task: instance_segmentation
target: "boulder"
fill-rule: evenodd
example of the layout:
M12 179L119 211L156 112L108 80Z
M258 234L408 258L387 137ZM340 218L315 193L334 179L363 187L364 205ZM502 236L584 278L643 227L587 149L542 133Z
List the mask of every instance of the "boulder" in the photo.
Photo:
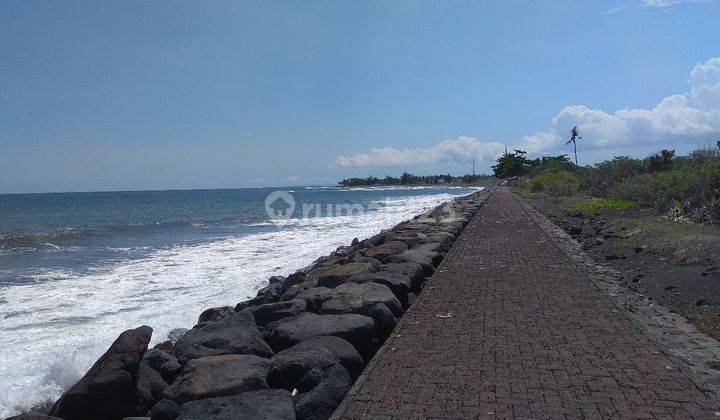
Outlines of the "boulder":
M150 415L152 420L173 420L180 415L180 406L176 403L167 399L163 399L158 402L152 407Z
M418 232L410 231L406 232L398 233L390 237L389 236L389 241L400 241L406 243L408 247L411 247L418 243L420 240L417 235Z
M301 355L306 351L318 351L326 353L336 359L346 368L353 378L356 378L363 370L365 363L355 347L347 341L339 337L331 336L321 336L305 340L277 354L271 359L276 361L284 357L290 358L291 355ZM302 360L302 357L297 357L298 360Z
M341 314L354 313L367 315L369 308L376 304L383 304L389 308L395 316L401 316L402 312L402 306L390 289L386 286L378 283L369 282L367 283L349 283L338 286L333 290L334 294L332 298L324 302L320 309L320 313L327 314Z
M165 351L172 351L174 347L174 342L170 341L171 340L167 340L158 343L152 348L155 349Z
M188 330L187 328L175 328L169 332L167 337L169 341L173 343L178 342L176 341L183 337Z
M138 373L138 379L136 389L134 414L139 415L145 415L161 397L163 391L169 386L163 379L161 375L143 360L140 365Z
M364 256L376 259L382 262L386 258L391 255L399 254L407 250L408 250L408 246L405 242L399 241L388 241L379 246L363 249L361 252Z
M121 418L131 414L138 380L138 373L141 360L151 338L152 329L146 325L138 328L125 331L114 341L110 347L95 363L86 374L61 397L50 410L49 415L63 418L67 420L86 419L90 420L102 418L112 420Z
M325 371L321 379L310 391L296 395L293 399L296 416L299 419L325 419L329 418L341 402L350 389L352 382L349 374L346 369L339 364L336 364Z
M144 355L141 364L146 364L151 368L159 373L166 382L171 383L175 378L182 368L176 357L168 352L157 349L149 349Z
M273 353L268 344L264 342L261 334L256 325L252 314L247 311L240 311L221 320L198 325L189 331L175 344L174 353L180 362L184 363L189 360L207 356L214 356L228 354L252 354L263 357L271 357Z
M259 290L256 297L262 297L267 303L271 302L278 301L283 291L283 285L286 279L285 277L279 276L271 276L268 281L268 285Z
M234 313L235 311L233 307L227 306L222 307L210 308L202 312L198 319L198 324L206 322L211 322L218 321Z
M429 242L427 243L419 243L413 246L412 250L417 251L430 252L434 252L442 254L444 250L441 244L436 242Z
M345 264L336 264L318 269L316 272L311 273L311 276L316 277L318 286L333 288L345 282L351 277L356 274L381 271L379 262L375 261L373 262L367 261L365 262L352 262Z
M267 389L266 377L269 365L269 360L253 355L224 355L220 356L211 356L190 360L173 384L164 391L163 397L180 404L190 401L208 398L226 396L248 391Z
M348 372L332 353L316 348L300 348L294 346L277 354L271 361L271 367L268 376L269 386L291 390L297 389L298 394L293 398L297 417L301 419L315 419L328 418L339 404L350 388L351 384L351 378Z
M425 277L425 273L423 268L419 263L413 262L403 262L401 263L386 263L384 266L386 273L394 273L404 275L410 278L412 290L417 291L419 290Z
M316 287L304 290L297 293L296 298L304 300L307 304L310 309L316 311L321 307L322 303L329 299L333 297L333 290L325 287Z
M307 307L306 301L302 299L292 299L294 300L264 304L246 309L253 314L255 319L255 323L259 326L263 326L271 322L284 318L298 315L306 311Z
M355 314L331 315L322 315L307 313L295 318L280 321L270 333L268 337L268 341L274 350L280 351L288 348L307 339L322 336L335 336L345 339L353 345L366 360L377 348L377 340L374 321L371 317Z
M272 389L242 393L231 396L204 399L185 403L180 408L180 415L176 420L235 420L242 419L265 420L291 420L296 419L291 393L285 390Z
M420 251L411 249L401 254L389 256L386 262L393 263L402 263L413 262L421 265L426 276L430 276L433 272L435 267L440 261L442 259L442 255L436 252L426 251Z
M413 290L413 285L410 277L402 274L389 272L378 272L376 273L366 273L356 275L350 278L350 282L359 284L368 283L375 283L382 284L388 287L392 292L404 306L407 306L407 294Z
M381 303L377 303L369 308L367 312L368 316L372 317L376 324L378 334L383 340L389 336L397 324L398 321L391 310L385 305Z

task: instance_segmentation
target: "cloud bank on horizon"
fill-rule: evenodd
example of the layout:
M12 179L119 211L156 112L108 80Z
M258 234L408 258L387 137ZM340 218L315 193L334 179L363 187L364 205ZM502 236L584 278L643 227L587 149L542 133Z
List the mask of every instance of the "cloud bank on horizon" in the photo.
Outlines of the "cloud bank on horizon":
M577 126L583 136L583 149L588 150L605 150L630 151L646 146L663 146L692 143L696 144L705 137L720 133L720 57L714 57L703 63L698 64L691 70L689 78L690 92L667 96L651 109L621 109L611 113L581 105L566 106L551 120L549 129L525 137L510 147L525 150L532 155L565 153L565 141L570 128ZM492 161L503 153L505 145L497 141L482 141L473 137L461 136L453 140L444 140L430 148L404 149L400 150L392 147L373 148L367 153L336 157L329 165L336 168L391 167L407 167L419 165L431 165L450 162ZM680 2L679 0L646 0L647 4L659 7Z

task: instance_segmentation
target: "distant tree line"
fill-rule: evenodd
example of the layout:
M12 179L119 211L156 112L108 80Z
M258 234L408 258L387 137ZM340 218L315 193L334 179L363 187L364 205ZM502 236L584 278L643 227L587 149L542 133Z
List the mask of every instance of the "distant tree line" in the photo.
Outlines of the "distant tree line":
M448 174L418 176L406 171L399 177L395 177L387 175L383 178L371 176L364 178L353 177L353 178L344 179L337 184L347 187L364 186L376 186L429 185L456 184L470 184L488 182L492 177L488 175L474 175L468 174L460 176L455 176Z

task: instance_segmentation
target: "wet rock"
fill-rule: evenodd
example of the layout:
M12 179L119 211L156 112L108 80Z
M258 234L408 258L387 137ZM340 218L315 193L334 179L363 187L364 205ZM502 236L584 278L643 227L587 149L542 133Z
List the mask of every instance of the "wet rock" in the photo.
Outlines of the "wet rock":
M359 245L360 242L359 241L357 237L353 238L353 239L351 243L351 247L355 247Z
M644 248L642 247L634 247L634 252L637 253L643 252Z
M241 419L264 420L291 420L296 419L295 412L290 392L284 390L272 389L242 393L231 396L204 399L185 403L180 408L180 415L176 420L237 420Z
M151 410L151 420L173 420L180 415L180 406L176 403L168 399L162 399L153 406Z
M259 326L263 326L271 322L278 321L280 319L298 315L306 311L307 307L307 302L303 299L297 298L292 300L266 304L248 308L248 311L254 315L255 323Z
M319 269L317 273L313 273L317 278L318 286L324 287L333 288L345 282L351 277L356 274L380 271L380 263L376 261L372 262L353 262L345 264L337 264Z
M179 361L183 363L189 360L207 356L214 356L228 354L252 354L263 357L271 357L273 353L268 344L264 342L261 334L256 325L252 314L247 311L240 311L219 321L205 323L198 325L186 333L175 345L174 352Z
M375 323L373 319L367 316L355 314L333 315L322 315L307 313L296 318L280 321L271 332L268 337L268 341L274 350L281 351L307 339L322 336L336 336L342 338L351 343L365 359L377 349L377 341Z
M173 384L164 391L164 397L178 403L207 398L226 396L248 391L253 391L267 388L266 378L270 360L253 355L223 355L221 356L211 356L190 360Z
M382 284L369 282L371 283L349 283L341 285L333 289L333 297L323 303L320 309L320 313L327 314L341 314L354 313L367 315L371 306L378 304L383 304L396 316L402 316L402 308L400 303L390 289L386 286Z
M152 329L146 325L138 328L125 331L114 341L110 347L95 363L86 374L57 401L50 411L49 415L60 417L66 420L87 419L118 419L131 414L137 385L140 362L151 338Z
M174 343L176 342L186 334L188 330L187 328L175 328L168 333L168 340Z
M568 234L573 235L579 235L583 232L581 227L573 226L567 230Z
M696 306L699 307L707 305L707 304L706 300L701 298L702 299L698 299L695 303Z
M403 305L407 307L407 294L413 290L412 280L408 276L401 274L389 272L379 272L377 273L368 273L356 275L350 278L350 282L359 284L371 282L386 285Z
M607 254L609 255L605 255L605 259L608 260L616 260L627 259L627 257L623 255L611 254Z
M218 321L236 312L233 307L227 306L222 307L210 308L202 312L198 319L198 324L208 322Z

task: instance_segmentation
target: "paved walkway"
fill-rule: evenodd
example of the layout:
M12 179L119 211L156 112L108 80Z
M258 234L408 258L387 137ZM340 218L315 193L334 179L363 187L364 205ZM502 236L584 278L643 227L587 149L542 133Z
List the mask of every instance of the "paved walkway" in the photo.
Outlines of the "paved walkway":
M469 224L419 298L357 382L335 414L337 418L404 418L427 417L456 418L565 418L629 417L636 418L706 418L715 416L712 405L698 387L667 358L623 313L614 308L603 293L592 285L587 276L575 269L569 260L522 208L517 198L504 188L492 195Z

